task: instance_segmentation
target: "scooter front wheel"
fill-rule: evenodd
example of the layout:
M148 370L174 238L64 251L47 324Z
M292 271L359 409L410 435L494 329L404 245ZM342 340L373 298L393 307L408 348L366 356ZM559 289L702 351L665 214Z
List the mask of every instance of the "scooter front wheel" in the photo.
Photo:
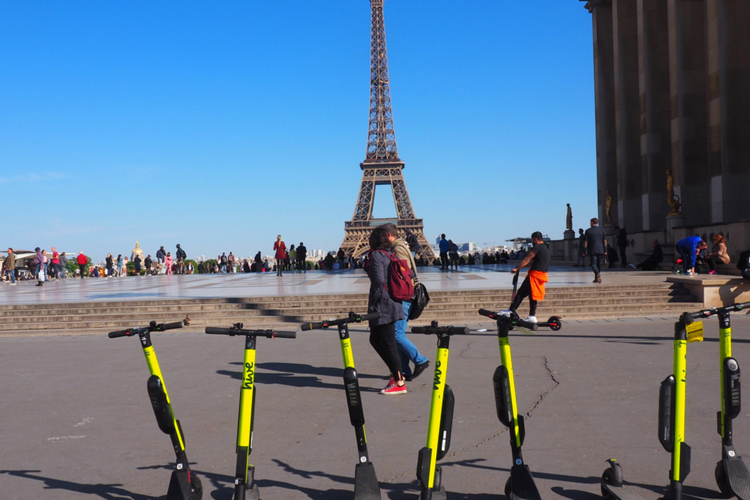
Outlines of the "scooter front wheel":
M728 498L735 496L729 484L728 479L724 465L723 461L719 461L716 466L715 471L715 478L717 485L724 496Z
M548 323L552 331L558 331L560 330L562 325L561 318L556 316L553 316L548 319Z

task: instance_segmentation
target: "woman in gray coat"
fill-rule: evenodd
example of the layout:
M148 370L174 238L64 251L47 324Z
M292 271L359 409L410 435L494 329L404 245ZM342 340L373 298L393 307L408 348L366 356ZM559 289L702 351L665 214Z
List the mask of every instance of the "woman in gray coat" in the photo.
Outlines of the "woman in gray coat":
M381 318L369 321L370 331L370 343L386 364L392 376L389 384L380 393L388 395L403 394L407 392L404 379L400 371L401 364L395 341L395 322L404 318L402 303L391 298L388 289L388 272L389 272L391 244L388 231L382 227L376 227L369 238L370 247L368 275L370 279L370 287L368 303L368 313L381 312Z

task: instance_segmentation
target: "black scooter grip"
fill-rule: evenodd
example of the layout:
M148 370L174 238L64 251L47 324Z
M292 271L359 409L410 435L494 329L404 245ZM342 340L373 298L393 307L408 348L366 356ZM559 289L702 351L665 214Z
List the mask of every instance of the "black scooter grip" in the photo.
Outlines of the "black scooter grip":
M421 333L425 334L430 333L429 328L430 327L412 327L411 330L412 333Z
M206 327L205 329L205 333L208 334L215 334L228 335L235 334L239 331L235 329L226 328L212 327Z
M451 335L469 334L469 328L467 327L448 327L448 333Z
M492 311L484 309L479 309L478 312L481 315L486 316L491 318L495 318L497 315L498 314L494 311Z
M359 318L363 321L373 320L381 318L382 314L378 312L374 312L376 313L371 313L364 315L363 315Z
M296 338L296 331L274 331L272 335L276 338Z
M158 325L161 332L162 331L172 329L178 329L183 327L183 323L181 322L172 322L174 323L169 323Z
M324 323L320 322L312 322L310 323L306 323L301 326L301 330L304 331L313 330L322 328Z
M129 332L129 330L123 330L121 331L117 331L109 332L108 335L109 338L116 338L120 337L127 336Z

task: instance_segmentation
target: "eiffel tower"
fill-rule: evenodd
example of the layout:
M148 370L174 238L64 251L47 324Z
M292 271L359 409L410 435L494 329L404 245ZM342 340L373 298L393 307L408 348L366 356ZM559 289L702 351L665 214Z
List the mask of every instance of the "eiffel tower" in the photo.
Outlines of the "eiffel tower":
M404 162L398 157L391 105L385 31L383 12L383 0L371 0L372 17L371 32L371 72L369 126L366 159L359 165L363 172L360 189L352 220L345 223L345 236L341 247L347 256L359 257L369 250L369 237L374 227L390 222L395 224L403 233L408 229L416 236L421 248L416 254L431 263L435 259L435 255L424 235L422 219L417 219L413 210L403 176ZM380 185L391 185L398 219L372 218L375 188Z

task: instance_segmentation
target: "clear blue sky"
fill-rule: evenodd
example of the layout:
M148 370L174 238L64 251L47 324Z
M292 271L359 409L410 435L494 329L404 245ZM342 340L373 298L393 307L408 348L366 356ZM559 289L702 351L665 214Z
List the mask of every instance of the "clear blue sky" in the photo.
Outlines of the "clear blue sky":
M55 247L62 251L82 251L99 261L107 252L129 254L137 238L148 254L181 243L190 257L233 251L236 255L269 254L277 233L289 244L304 241L309 249L336 250L344 237L344 221L351 219L361 179L359 164L365 157L368 119L370 35L370 3L366 0L260 2L44 1L0 2L0 239L0 247ZM454 240L496 244L538 229L559 240L565 228L566 202L572 205L576 229L596 214L595 135L591 17L578 0L540 0L532 5L516 1L385 0L385 15L394 120L399 154L406 165L404 175L416 216L423 219L429 241L442 231ZM391 194L377 192L375 216L395 215Z

